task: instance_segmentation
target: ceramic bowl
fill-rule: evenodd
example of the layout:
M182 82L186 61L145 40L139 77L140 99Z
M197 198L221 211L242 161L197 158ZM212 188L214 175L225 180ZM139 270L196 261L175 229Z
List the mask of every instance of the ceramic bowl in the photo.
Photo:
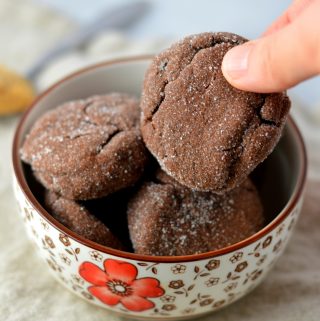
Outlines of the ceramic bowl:
M282 138L271 156L255 170L253 177L261 194L267 218L269 223L257 233L242 241L222 249L201 254L175 257L157 257L133 254L109 248L87 240L71 231L52 218L40 204L30 186L24 167L19 158L19 150L26 134L37 119L45 112L66 101L114 91L126 92L139 96L145 71L150 61L150 57L140 57L131 59L108 62L84 69L62 80L40 95L29 110L23 116L16 130L13 147L14 188L20 211L28 233L37 246L48 267L56 278L71 291L84 299L101 307L128 317L174 320L195 317L211 312L226 306L248 293L262 281L284 250L297 220L302 204L306 173L306 157L304 144L298 129L293 120L289 117Z

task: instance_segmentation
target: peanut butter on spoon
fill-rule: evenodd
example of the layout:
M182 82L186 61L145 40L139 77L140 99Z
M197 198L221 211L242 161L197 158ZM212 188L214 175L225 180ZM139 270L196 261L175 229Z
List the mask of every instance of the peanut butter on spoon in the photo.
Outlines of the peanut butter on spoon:
M0 65L0 116L8 115L24 111L31 103L35 97L35 93L33 88L31 84L25 79L21 76L2 65Z

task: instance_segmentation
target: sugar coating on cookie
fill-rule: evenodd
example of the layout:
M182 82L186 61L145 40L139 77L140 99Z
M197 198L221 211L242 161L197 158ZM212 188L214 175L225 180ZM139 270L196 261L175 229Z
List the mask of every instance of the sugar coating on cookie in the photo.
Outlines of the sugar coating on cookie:
M85 206L73 200L66 199L53 192L46 190L44 200L45 206L52 216L63 225L79 235L97 243L113 248L123 250L124 247L115 235L110 231L108 227L87 210Z
M224 77L221 70L221 63L226 52L235 46L243 43L247 40L235 34L225 33L203 33L185 38L154 58L145 75L141 105L142 112L141 123L142 136L148 148L157 159L163 170L182 184L196 190L222 193L233 188L245 180L249 173L270 154L280 137L291 103L285 93L261 94L241 91L231 86Z
M128 204L128 216L129 230L135 253L150 255L167 256L190 255L219 249L238 242L252 235L264 226L263 208L257 191L251 180L247 179L238 187L222 195L215 194L211 192L201 192L192 190L179 184L161 170L154 181L145 183Z
M125 94L113 93L107 95L91 97L87 99L68 102L46 113L38 119L27 136L21 150L21 158L31 165L35 175L45 187L69 199L84 200L103 197L111 193L134 184L142 175L148 156L147 151L141 138L139 126L140 108L136 98Z

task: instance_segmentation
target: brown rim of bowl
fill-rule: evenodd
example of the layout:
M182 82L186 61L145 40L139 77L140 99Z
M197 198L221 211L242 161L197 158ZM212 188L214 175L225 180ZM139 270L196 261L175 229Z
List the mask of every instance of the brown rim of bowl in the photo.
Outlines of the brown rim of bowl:
M28 109L23 115L20 120L16 130L13 142L12 157L14 171L18 183L27 199L42 217L49 222L62 233L84 245L107 254L113 255L118 257L140 261L159 262L170 263L174 262L178 263L212 258L229 253L233 251L238 250L254 242L263 237L281 223L292 211L301 197L303 192L306 179L307 163L306 149L300 132L296 124L290 116L288 118L288 123L293 130L298 147L302 164L295 188L288 202L282 210L270 223L253 235L239 242L218 250L198 254L182 256L160 256L142 255L118 250L101 245L87 239L73 232L54 219L39 203L31 191L27 183L23 172L22 165L20 160L18 143L20 139L22 127L30 112L42 98L64 82L83 73L105 66L136 61L150 60L153 56L147 55L121 59L117 59L93 65L82 69L62 79L40 94Z

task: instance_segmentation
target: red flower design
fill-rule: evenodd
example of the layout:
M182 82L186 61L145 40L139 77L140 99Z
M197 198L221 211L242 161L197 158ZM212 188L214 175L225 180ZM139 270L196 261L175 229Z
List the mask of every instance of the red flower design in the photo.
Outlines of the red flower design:
M109 259L104 260L104 270L100 269L97 265L89 262L82 263L79 269L79 275L93 285L88 287L88 291L102 302L108 305L113 306L120 303L129 310L134 311L142 311L153 308L156 305L151 301L145 298L152 298L161 296L164 294L164 290L160 287L160 283L157 279L149 277L137 279L138 270L135 266L129 263L121 261Z

